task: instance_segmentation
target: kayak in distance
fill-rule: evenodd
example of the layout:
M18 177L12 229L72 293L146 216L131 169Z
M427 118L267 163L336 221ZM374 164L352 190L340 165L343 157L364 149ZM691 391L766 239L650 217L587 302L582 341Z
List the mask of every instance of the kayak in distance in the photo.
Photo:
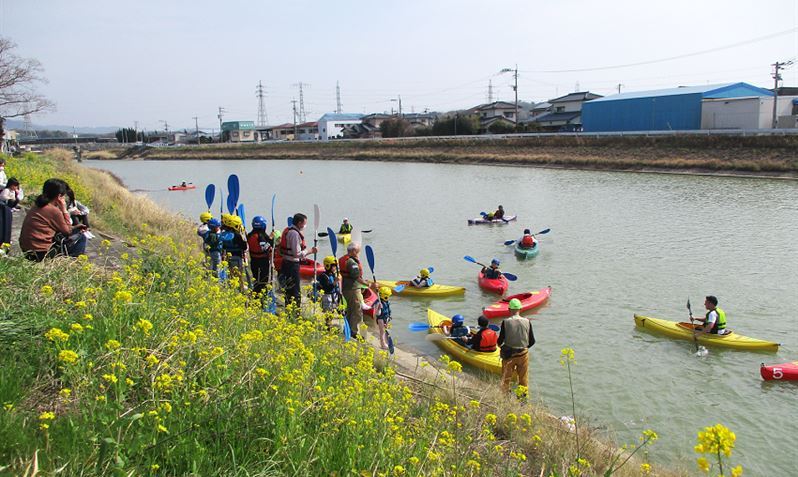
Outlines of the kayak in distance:
M517 215L513 215L500 219L489 220L483 217L472 219L468 219L468 225L491 224L505 224L509 222L517 220Z
M515 254L520 258L526 259L527 258L532 258L538 255L540 251L539 241L535 241L534 247L530 248L522 248L520 245L520 241L516 241L514 248Z
M697 342L703 345L722 347L734 349L758 351L778 351L779 343L747 337L732 331L724 335L714 334L696 334ZM675 338L694 341L693 324L686 322L677 322L637 315L634 316L636 326L643 328Z
M188 184L184 185L180 185L167 187L169 191L179 191L196 189L196 186L192 184Z

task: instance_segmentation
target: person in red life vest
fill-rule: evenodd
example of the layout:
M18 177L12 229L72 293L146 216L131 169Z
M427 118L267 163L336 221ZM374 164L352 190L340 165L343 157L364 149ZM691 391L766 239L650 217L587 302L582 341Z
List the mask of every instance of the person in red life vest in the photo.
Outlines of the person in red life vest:
M252 229L247 235L247 240L249 252L252 275L255 281L253 290L255 294L261 295L269 282L271 269L271 249L274 243L273 234L267 234L267 220L262 216L255 216L252 221Z
M344 255L339 261L339 269L342 276L342 292L347 304L345 318L349 323L352 338L358 337L359 326L363 321L363 309L362 311L363 299L361 289L369 286L369 282L363 279L363 269L359 260L360 244L356 242L350 242L347 247L347 255Z
M280 252L282 260L278 278L285 290L285 304L287 308L293 302L297 308L297 313L301 304L300 285L300 277L299 273L301 261L308 255L312 255L318 251L316 247L307 248L303 233L307 220L307 215L300 213L293 215L293 224L289 227L285 228L282 234L280 242Z
M531 249L535 247L536 241L531 233L530 229L525 229L523 233L523 237L519 241L520 248L527 249Z
M485 316L480 316L478 319L479 330L470 338L469 343L472 349L479 352L494 352L497 348L498 334L492 329L488 328L489 322Z

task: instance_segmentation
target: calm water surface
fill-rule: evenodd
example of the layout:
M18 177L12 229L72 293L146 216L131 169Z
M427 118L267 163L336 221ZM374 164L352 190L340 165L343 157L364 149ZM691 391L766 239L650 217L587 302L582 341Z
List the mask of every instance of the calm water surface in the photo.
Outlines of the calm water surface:
M312 217L313 203L321 205L322 226L336 229L344 215L358 228L375 230L364 239L375 248L377 278L410 279L421 267L434 266L437 283L466 286L465 297L434 300L393 299L395 341L436 357L440 352L420 334L407 331L405 322L424 321L427 306L447 315L462 313L474 323L481 308L497 298L479 291L476 281L478 267L461 259L466 254L485 261L498 257L504 270L519 275L510 292L553 286L552 300L532 317L538 343L533 349L531 367L532 392L557 415L571 414L566 372L558 364L560 349L568 345L576 349L575 387L577 410L620 442L635 442L643 429L653 428L661 437L652 450L653 459L695 470L693 446L698 428L722 422L738 434L733 462L745 465L746 475L795 476L798 459L798 386L790 383L764 383L759 376L759 362L775 363L798 359L798 292L798 182L791 181L493 167L356 162L290 161L124 161L89 163L117 174L130 189L141 191L163 205L194 219L205 209L204 188L210 181L225 188L228 174L238 173L248 217L270 214L271 196L276 192L278 225L284 227L286 217L300 210ZM688 295L699 314L706 294L715 294L727 313L731 327L749 336L778 341L783 345L778 355L713 349L705 359L692 356L692 344L635 330L633 313L678 320L685 320ZM518 237L524 228L553 230L542 238L540 256L521 262L500 242ZM467 226L465 220L501 204L520 221L504 226ZM166 192L166 187L187 180L199 185L196 191ZM319 242L323 254L330 251L327 242Z

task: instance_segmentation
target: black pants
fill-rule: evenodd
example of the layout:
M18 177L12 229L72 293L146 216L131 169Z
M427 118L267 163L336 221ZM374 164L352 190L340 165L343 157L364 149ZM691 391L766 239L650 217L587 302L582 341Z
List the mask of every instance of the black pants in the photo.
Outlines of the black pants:
M0 246L4 243L11 243L12 223L12 215L11 208L3 204L0 204Z
M265 289L269 282L270 274L270 260L268 256L258 258L250 257L250 265L254 282L255 280L253 291L256 293L262 293Z
M300 285L300 277L299 273L300 267L300 262L293 262L285 258L281 263L281 267L279 275L280 282L285 290L285 301L286 307L293 301L297 307L301 304Z

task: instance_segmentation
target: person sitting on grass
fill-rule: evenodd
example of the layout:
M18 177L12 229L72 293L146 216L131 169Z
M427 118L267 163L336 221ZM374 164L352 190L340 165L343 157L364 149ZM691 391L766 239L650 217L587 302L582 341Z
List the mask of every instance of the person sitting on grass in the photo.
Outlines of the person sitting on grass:
M489 323L488 319L484 316L480 316L478 319L479 330L470 338L469 343L472 349L479 352L494 352L497 348L497 344L498 336L496 332L488 327Z
M0 193L0 204L4 204L11 209L15 209L19 210L19 203L24 199L24 195L19 182L16 178L13 177L8 179L6 186Z
M46 258L51 258L57 255L67 255L73 257L85 254L86 237L82 232L86 230L88 226L81 224L73 227L70 214L67 209L67 191L69 187L67 183L59 179L48 179L43 185L42 194L37 197L33 208L29 210L23 222L20 237L20 246L25 257L31 261L40 262Z
M498 258L493 258L489 267L483 267L482 272L485 277L489 279L497 279L502 277L502 274L499 268L500 262Z
M519 240L519 244L520 248L525 249L531 249L535 247L536 241L532 235L530 229L525 229L523 233L523 237Z
M425 268L421 269L418 276L409 282L410 285L416 288L423 288L430 287L434 284L431 278L429 269Z

